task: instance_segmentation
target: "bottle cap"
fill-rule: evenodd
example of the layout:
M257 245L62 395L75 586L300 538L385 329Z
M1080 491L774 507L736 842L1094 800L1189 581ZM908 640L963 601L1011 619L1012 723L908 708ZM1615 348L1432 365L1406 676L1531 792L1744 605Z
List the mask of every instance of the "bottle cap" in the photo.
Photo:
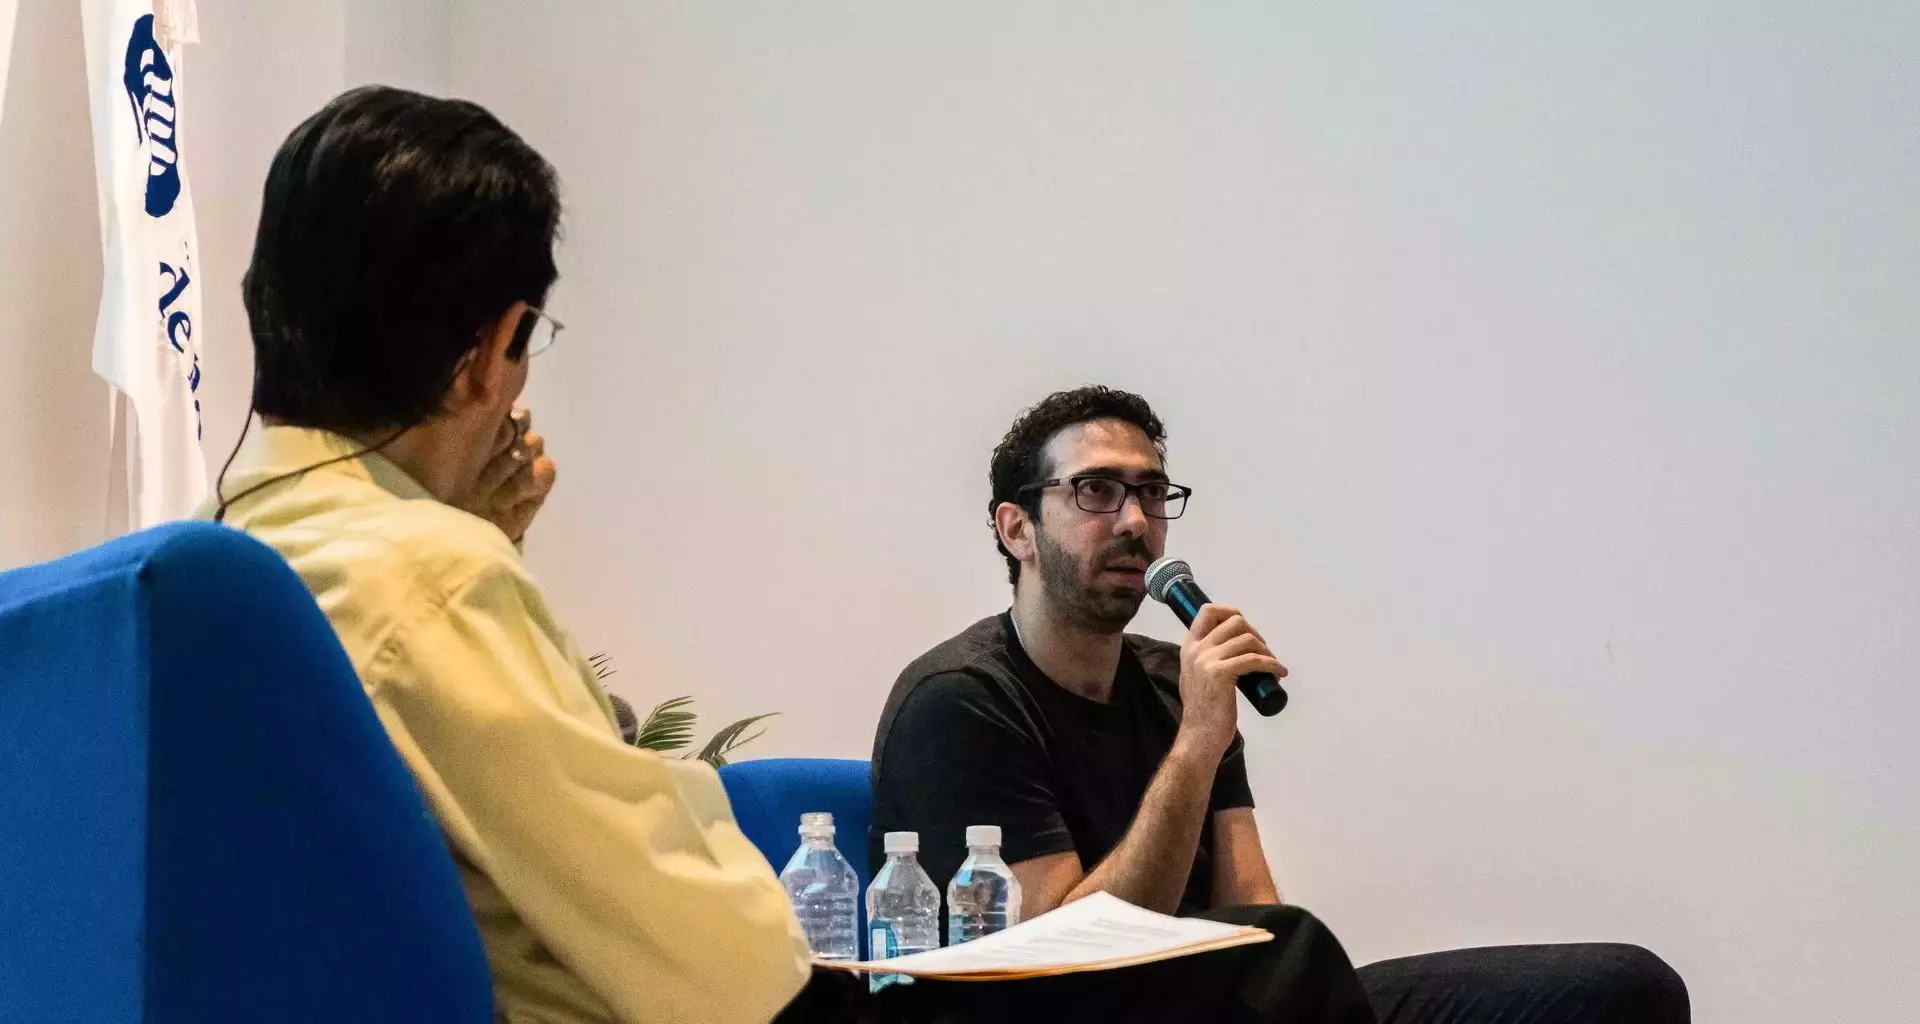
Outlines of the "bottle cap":
M971 825L966 828L966 843L968 847L990 846L998 848L1001 844L1002 836L1001 827L996 825Z
M900 853L917 853L919 845L918 833L913 831L897 831L884 833L883 844L884 852L889 855Z
M833 837L836 831L832 814L827 812L809 812L802 814L798 833L804 837Z

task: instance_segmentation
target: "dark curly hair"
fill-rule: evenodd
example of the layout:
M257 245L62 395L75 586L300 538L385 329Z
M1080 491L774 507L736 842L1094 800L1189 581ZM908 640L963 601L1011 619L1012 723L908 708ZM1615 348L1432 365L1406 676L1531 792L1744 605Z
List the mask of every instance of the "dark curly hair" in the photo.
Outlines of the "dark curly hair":
M994 512L1001 503L1018 503L1036 523L1040 516L1041 491L1019 492L1022 487L1053 475L1053 467L1042 465L1046 446L1063 429L1085 422L1114 418L1141 428L1163 460L1165 456L1165 427L1142 396L1099 385L1089 385L1071 390L1055 392L1021 413L993 451L990 466L991 497L988 507L990 528L994 530L996 546L1008 563L1010 582L1017 584L1021 565L1000 541Z

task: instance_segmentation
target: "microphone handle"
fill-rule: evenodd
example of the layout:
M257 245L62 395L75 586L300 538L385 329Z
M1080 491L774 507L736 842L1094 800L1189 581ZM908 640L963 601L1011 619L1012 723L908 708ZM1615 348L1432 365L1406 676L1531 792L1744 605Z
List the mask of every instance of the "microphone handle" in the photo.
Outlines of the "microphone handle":
M1252 672L1240 676L1236 682L1237 687L1256 711L1263 716L1271 717L1283 710L1289 698L1274 674L1266 672ZM1209 603L1209 599L1190 576L1172 582L1167 589L1167 603L1183 624L1190 627L1203 605Z

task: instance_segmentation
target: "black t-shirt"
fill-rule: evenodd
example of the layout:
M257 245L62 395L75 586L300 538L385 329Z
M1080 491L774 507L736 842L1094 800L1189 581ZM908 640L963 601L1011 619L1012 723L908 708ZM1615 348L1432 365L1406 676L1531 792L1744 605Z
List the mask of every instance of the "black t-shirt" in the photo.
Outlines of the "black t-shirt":
M1128 633L1109 704L1090 700L1053 683L1030 660L1015 637L1009 613L982 620L911 663L894 684L876 734L873 758L875 817L869 841L870 863L882 864L881 837L888 830L920 833L920 861L942 890L965 858L964 829L973 824L1001 825L1004 859L1010 863L1075 850L1084 870L1092 871L1123 838L1156 770L1173 745L1179 722L1179 647ZM1236 735L1217 770L1209 811L1253 806L1240 740ZM1208 909L1211 896L1214 839L1209 815L1179 909L1184 914Z

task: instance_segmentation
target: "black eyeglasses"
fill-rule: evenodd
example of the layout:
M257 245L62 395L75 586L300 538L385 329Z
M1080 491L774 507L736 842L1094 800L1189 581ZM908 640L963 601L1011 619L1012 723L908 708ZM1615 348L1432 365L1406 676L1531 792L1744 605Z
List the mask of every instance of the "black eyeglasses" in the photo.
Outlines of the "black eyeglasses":
M1017 494L1069 484L1073 488L1076 504L1083 511L1099 514L1116 512L1122 508L1130 494L1137 496L1142 513L1151 518L1170 520L1180 518L1192 493L1191 488L1160 481L1150 481L1134 484L1110 476L1094 475L1078 475L1073 477L1049 479L1023 486Z

